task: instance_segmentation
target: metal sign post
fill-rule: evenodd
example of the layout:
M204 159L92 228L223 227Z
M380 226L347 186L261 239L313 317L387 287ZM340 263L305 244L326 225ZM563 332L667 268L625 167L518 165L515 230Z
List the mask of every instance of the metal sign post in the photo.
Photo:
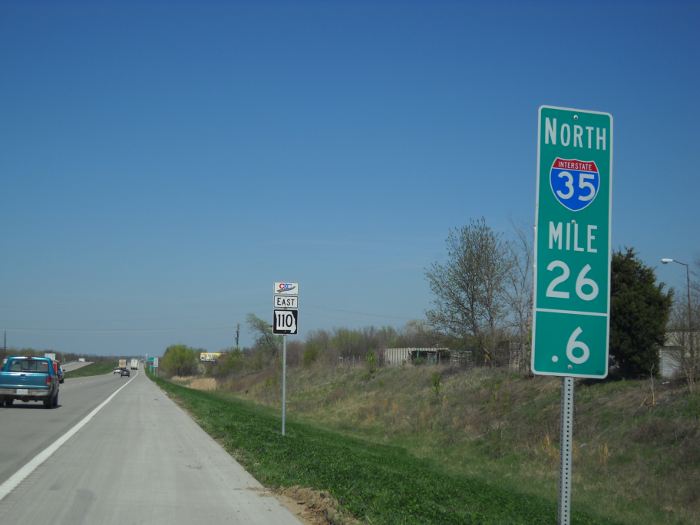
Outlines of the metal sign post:
M286 339L287 335L282 335L283 343L282 368L282 425L281 432L283 436L285 436L286 424Z
M608 372L611 248L611 231L613 122L611 114L577 109L543 106L539 108L538 135L535 246L534 254L532 372L538 375L562 376L561 424L560 449L561 454L558 521L560 525L568 525L570 521L574 400L574 377L605 378Z
M560 436L560 473L559 492L558 515L558 523L562 525L570 523L571 487L572 473L573 420L574 412L574 379L571 377L562 377L561 413Z
M298 330L298 301L299 287L298 283L282 282L275 282L273 290L273 333L282 335L282 423L281 432L284 437L286 430L286 337L290 334L296 334Z

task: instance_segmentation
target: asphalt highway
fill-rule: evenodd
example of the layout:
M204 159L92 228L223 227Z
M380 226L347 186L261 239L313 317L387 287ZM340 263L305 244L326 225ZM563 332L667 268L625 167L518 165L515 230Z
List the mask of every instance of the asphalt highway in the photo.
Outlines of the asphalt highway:
M0 524L174 524L209 523L298 525L299 521L237 463L184 412L140 372L129 378L111 375L69 379L61 386L58 409L49 410L38 404L16 402L16 406L0 409ZM49 453L49 457L18 484L18 479L31 463ZM100 405L104 405L86 423L85 418ZM66 432L75 432L66 439Z

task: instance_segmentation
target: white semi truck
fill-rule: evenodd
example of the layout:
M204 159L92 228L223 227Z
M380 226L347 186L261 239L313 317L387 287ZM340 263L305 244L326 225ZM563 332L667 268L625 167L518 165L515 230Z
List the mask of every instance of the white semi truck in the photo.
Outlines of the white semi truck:
M132 358L130 362L130 368L133 370L138 370L138 359L134 358Z

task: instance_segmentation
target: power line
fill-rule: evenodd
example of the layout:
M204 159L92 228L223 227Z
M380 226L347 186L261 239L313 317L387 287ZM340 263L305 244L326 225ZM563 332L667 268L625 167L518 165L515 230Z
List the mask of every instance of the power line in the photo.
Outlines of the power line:
M333 312L356 315L359 315L367 317L382 318L409 321L416 318L384 314L358 311L334 308L325 307L321 306L310 306L306 305L305 308L327 312Z
M127 328L105 329L79 328L51 328L43 327L39 328L35 327L27 328L7 328L6 331L13 332L50 332L73 333L88 333L101 334L124 333L147 333L170 332L178 332L186 330L193 331L227 331L231 329L230 324L229 326L207 327L188 327L166 328Z

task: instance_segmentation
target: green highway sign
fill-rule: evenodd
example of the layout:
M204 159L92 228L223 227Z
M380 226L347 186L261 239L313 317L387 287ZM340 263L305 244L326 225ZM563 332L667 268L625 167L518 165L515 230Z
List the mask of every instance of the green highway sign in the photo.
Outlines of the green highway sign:
M610 266L612 183L613 120L611 114L574 109L542 106L539 110L534 276L533 335L531 368L534 374L579 377L602 378L607 377L610 303Z

